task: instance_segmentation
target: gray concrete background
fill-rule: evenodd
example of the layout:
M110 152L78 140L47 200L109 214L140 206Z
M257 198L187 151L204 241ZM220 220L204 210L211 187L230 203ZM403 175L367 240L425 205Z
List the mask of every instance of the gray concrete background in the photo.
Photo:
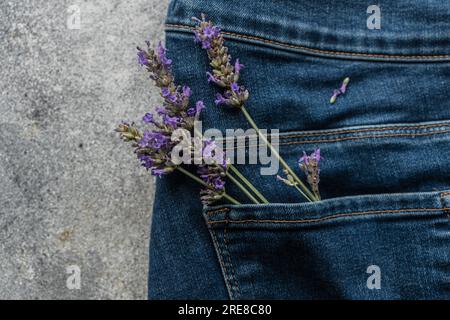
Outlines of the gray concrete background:
M163 37L163 24L168 0L136 0L130 1L108 0L85 1L37 0L21 0L0 2L0 113L0 299L146 299L147 284L148 242L153 192L153 180L137 163L130 149L119 140L113 129L123 119L136 120L159 100L146 75L136 64L135 46L148 39L154 42ZM69 290L66 286L66 267L77 264L81 270L81 290ZM68 8L72 5L78 5L81 15L81 30L72 30L67 28Z

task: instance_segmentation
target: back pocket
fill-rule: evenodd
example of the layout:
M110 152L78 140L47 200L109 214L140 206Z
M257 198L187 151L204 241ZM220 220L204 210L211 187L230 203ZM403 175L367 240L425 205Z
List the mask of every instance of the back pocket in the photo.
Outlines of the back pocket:
M226 206L204 209L204 216L212 237L231 299L441 299L450 298L450 265L449 192L432 192L380 195L370 195L345 197L313 203Z

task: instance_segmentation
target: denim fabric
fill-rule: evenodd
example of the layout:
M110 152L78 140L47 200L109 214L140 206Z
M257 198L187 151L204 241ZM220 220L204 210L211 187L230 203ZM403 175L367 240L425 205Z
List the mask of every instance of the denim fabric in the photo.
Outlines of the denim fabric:
M450 298L450 30L450 3L439 1L384 1L381 5L381 30L369 30L366 25L368 3L351 1L298 1L177 0L171 2L167 18L166 41L177 82L189 85L194 91L192 99L203 99L208 107L202 117L204 128L250 128L240 112L214 106L215 88L207 83L205 73L208 69L207 55L193 41L191 17L203 12L223 29L231 55L246 65L240 80L251 92L246 107L261 128L280 130L280 153L293 168L301 153L320 148L325 159L322 164L320 188L323 201L305 204L294 190L277 181L274 176L260 176L258 164L238 166L270 201L270 205L229 205L225 203L203 209L198 198L199 187L176 173L158 180L153 217L150 248L149 299L410 299L446 299ZM369 266L380 267L381 289L371 289L367 287ZM345 77L351 78L347 93L330 106L329 98ZM245 199L230 186L227 190L245 204Z

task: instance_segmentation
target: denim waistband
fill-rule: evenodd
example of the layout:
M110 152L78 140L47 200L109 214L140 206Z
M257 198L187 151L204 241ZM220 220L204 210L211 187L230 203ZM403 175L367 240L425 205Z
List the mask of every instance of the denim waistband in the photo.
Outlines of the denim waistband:
M367 20L370 15L367 10L372 3L364 1L344 0L337 1L321 0L310 1L302 0L261 0L255 1L225 0L171 0L165 27L169 30L191 32L194 25L191 17L204 13L225 31L225 35L240 40L255 41L288 49L295 49L318 54L331 54L345 56L368 57L372 55L381 57L385 55L402 58L422 59L450 59L450 1L434 0L423 1L419 0L386 0L379 4L380 12L381 29L368 29Z

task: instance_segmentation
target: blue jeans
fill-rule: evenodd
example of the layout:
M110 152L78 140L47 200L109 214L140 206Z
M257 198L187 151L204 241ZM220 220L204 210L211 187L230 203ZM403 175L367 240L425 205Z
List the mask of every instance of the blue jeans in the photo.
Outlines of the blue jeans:
M204 127L248 129L249 125L239 111L215 106L214 99L217 89L207 83L205 72L209 70L207 54L193 42L192 17L204 13L224 31L231 54L246 66L240 80L251 92L246 106L260 128L280 129L280 153L293 168L301 154L320 148L325 159L322 163L320 188L323 201L304 203L296 191L277 181L274 176L260 176L258 164L237 166L270 201L269 205L220 205L204 208L198 199L199 187L176 172L157 181L150 245L149 299L450 299L450 21L450 2L434 0L383 1L380 7L381 29L368 29L367 4L346 0L337 1L273 0L251 1L225 0L177 0L171 2L167 18L166 41L177 82L193 88L193 100L204 99L207 107L202 117ZM346 76L351 78L348 91L333 104L328 103L333 92ZM246 202L231 186L226 191Z

